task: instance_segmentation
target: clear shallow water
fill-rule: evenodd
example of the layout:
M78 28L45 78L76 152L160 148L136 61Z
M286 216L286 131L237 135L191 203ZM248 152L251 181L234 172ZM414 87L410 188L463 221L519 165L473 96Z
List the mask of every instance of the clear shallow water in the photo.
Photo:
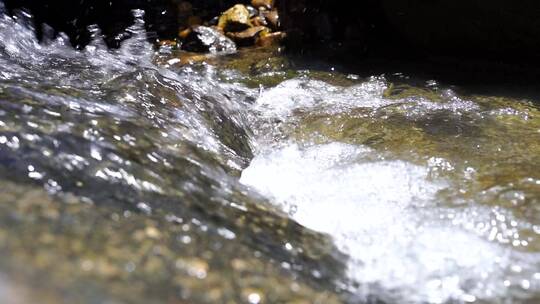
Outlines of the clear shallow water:
M155 53L145 41L140 21L128 30L132 37L117 51L106 50L98 38L82 52L73 51L62 36L39 45L21 15L18 21L5 17L0 22L0 216L1 286L19 293L14 299L38 298L51 303L213 303L217 302L276 303L348 303L381 301L391 303L536 303L540 292L540 119L538 108L527 101L494 96L461 95L432 81L412 87L404 80L295 69L293 64L273 50L253 50L223 57L212 57L191 65L178 65L177 54Z

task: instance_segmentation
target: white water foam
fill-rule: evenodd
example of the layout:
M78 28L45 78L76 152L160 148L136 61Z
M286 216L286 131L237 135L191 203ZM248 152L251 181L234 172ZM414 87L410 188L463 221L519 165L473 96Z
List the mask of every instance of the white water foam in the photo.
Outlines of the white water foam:
M346 87L338 87L329 85L322 81L316 80L299 78L285 81L280 84L276 87L264 92L257 101L256 106L267 116L276 116L280 117L287 116L296 110L304 109L302 110L322 109L326 111L335 111L344 109L353 108L360 105L373 107L386 105L393 102L385 100L380 97L386 88L386 84L380 78L374 78L369 81L356 86Z
M464 283L470 280L477 281L498 271L498 258L502 252L476 235L457 230L452 227L426 223L416 214L422 214L421 209L430 207L438 190L444 188L444 183L428 181L428 169L401 161L357 161L367 154L374 152L367 148L337 143L302 148L294 144L270 153L258 156L243 173L241 181L280 203L294 205L297 212L292 216L301 224L312 229L330 234L334 237L338 247L352 256L349 273L352 278L364 283L380 284L385 290L398 290L399 297L405 297L414 302L428 300L436 303L449 298L466 299L474 296L466 293Z
M241 182L255 189L286 209L295 211L292 217L301 224L311 229L330 234L340 250L349 255L348 272L350 278L359 283L360 288L353 290L360 298L375 294L387 302L410 303L434 303L487 301L491 303L513 303L517 293L510 294L513 285L521 285L521 291L539 287L533 271L538 264L538 255L520 253L509 247L489 240L444 216L449 209L438 202L437 192L451 185L446 180L431 178L429 161L423 166L399 160L386 160L375 151L365 146L340 143L319 144L284 142L277 149L274 145L257 147L259 153L242 173ZM381 83L371 81L364 85L346 89L334 87L318 81L292 80L262 94L254 108L264 117L278 117L282 119L294 115L295 111L321 110L327 112L355 107L379 107L389 103L382 98ZM490 218L489 208L477 208L476 218ZM452 210L452 214L461 217L471 217L465 208Z

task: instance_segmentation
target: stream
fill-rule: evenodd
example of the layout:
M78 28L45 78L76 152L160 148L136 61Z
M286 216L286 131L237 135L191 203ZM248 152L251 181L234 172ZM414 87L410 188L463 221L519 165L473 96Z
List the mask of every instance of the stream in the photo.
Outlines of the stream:
M129 37L118 50L107 49L97 28L93 28L94 40L82 51L72 50L66 36L48 37L41 44L35 39L30 15L5 16L0 2L0 259L0 302L9 303L255 303L539 303L540 295L540 99L519 97L519 92L489 95L397 72L366 77L312 64L307 68L284 55L278 48L242 49L233 54L212 55L191 64L182 64L182 54L165 50L155 51L146 39L141 11L135 11L136 23L125 32Z

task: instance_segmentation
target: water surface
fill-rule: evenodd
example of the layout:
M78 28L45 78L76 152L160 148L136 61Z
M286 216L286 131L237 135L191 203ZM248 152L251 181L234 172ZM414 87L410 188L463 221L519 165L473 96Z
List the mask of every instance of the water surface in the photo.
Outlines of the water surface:
M141 18L126 32L131 36L119 50L107 50L94 27L94 41L82 52L74 51L62 35L38 44L24 14L15 19L3 16L0 21L0 250L0 291L8 304L39 300L45 303L330 303L382 302L387 303L535 303L540 297L540 111L534 100L460 93L460 89L429 80L411 80L403 75L378 75L368 78L321 69L303 69L275 49L243 50L236 54L190 57L193 64L184 64L187 54L154 51L146 41Z

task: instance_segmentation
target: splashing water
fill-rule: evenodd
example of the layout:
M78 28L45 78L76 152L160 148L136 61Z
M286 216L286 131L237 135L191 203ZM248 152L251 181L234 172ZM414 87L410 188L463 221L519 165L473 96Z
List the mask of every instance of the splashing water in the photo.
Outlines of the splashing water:
M440 220L448 211L436 205L436 193L445 187L445 182L433 182L428 179L428 168L401 161L368 161L362 160L371 150L361 146L332 143L301 148L294 144L273 152L257 156L248 169L243 172L242 181L284 204L290 204L295 211L293 216L298 222L312 229L333 235L339 248L350 255L349 276L365 284L358 292L368 295L378 288L389 291L388 300L415 303L420 302L441 303L451 299L468 302L478 297L487 299L505 296L504 273L513 264L533 267L538 263L539 255L521 255L491 243L475 234L455 226L451 220ZM466 216L468 210L464 210L462 216Z
M438 85L413 86L379 77L363 79L356 76L292 69L283 56L271 50L253 50L232 55L208 57L208 62L183 66L159 62L178 62L176 55L155 53L144 34L143 11L134 11L135 23L125 32L126 39L119 50L106 49L98 27L90 27L93 40L82 53L72 50L63 34L38 43L25 15L14 18L1 15L0 26L0 182L0 290L13 289L13 299L28 301L38 298L46 303L281 302L299 301L319 303L365 302L408 303L534 303L540 292L540 158L540 118L538 107L525 101L492 96L464 96Z
M445 303L449 301L466 302L486 301L491 302L515 301L533 290L538 290L538 275L540 256L537 252L523 252L515 248L528 243L516 226L529 231L537 223L515 218L510 209L478 205L475 197L466 203L459 201L459 193L448 196L441 195L466 183L447 173L456 173L458 165L444 158L425 156L401 161L394 153L371 148L365 144L349 144L363 132L370 132L368 124L375 124L396 114L403 115L400 128L407 128L408 120L422 120L443 110L447 116L477 115L486 120L479 103L460 99L450 91L443 91L440 97L445 98L445 102L433 102L420 97L401 99L384 98L383 93L388 89L384 81L375 78L370 81L349 87L338 87L307 79L290 80L262 94L254 106L267 119L282 119L280 127L260 132L259 141L254 144L259 153L243 173L240 181L255 188L293 212L293 218L306 227L332 235L339 248L350 256L348 276L359 284L352 291L365 301L374 294L379 298L388 302L411 303ZM316 116L323 123L298 134L304 123L316 124L305 116ZM345 132L346 124L355 120L357 131ZM503 235L511 238L498 244L493 240ZM480 171L466 165L464 174ZM361 113L355 116L342 118L355 109ZM301 138L278 142L276 147L275 138L291 138ZM386 111L383 119L378 111ZM470 160L466 159L461 160L465 166ZM442 170L448 174L433 174ZM361 120L370 121L361 126Z

